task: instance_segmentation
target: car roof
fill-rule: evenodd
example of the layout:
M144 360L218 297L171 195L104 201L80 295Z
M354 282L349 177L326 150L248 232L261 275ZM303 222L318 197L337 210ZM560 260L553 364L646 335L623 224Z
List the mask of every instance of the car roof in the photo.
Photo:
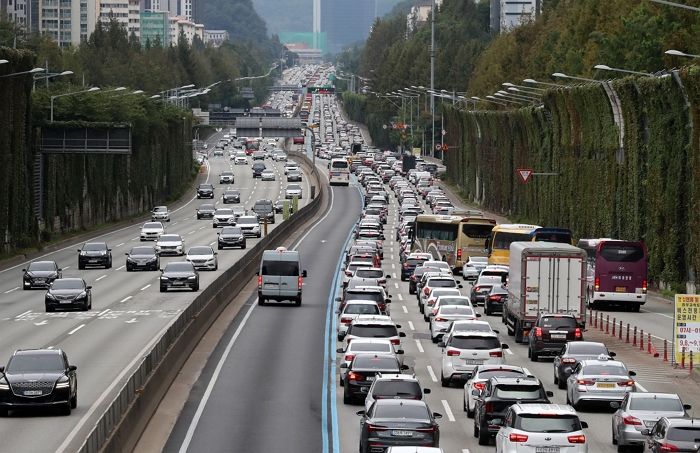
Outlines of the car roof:
M528 385L537 384L541 384L540 380L536 377L532 375L520 377L491 377L490 380L494 384L530 384Z
M680 395L673 393L665 393L643 392L630 392L629 397L632 398L636 398L655 399L659 398L670 399L680 399Z
M614 360L604 359L599 356L597 359L590 359L582 360L579 362L583 367L591 365L610 365L619 366L625 368L627 368L623 362Z
M510 407L517 414L537 414L558 415L578 415L572 406L568 405L556 404L532 403L516 403Z
M392 320L390 316L382 315L361 315L356 316L358 317L353 320L352 324L386 324L395 325L394 321Z
M60 355L64 352L60 349L47 349L35 348L33 349L18 349L13 352L12 356L19 355Z
M465 331L455 330L452 335L452 337L472 337L476 336L485 337L497 337L497 334L493 331ZM458 306L461 307L463 306Z

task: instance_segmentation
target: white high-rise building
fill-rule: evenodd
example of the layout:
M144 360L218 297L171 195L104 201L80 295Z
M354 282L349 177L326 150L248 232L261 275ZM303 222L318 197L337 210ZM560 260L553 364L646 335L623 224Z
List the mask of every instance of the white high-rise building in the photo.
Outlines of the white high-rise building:
M184 17L191 21L193 20L193 1L191 0L180 0L180 4L179 15Z
M129 36L133 33L139 38L140 32L140 0L99 0L99 13L98 17L100 22L105 23L109 23L112 18L120 24L125 27Z
M498 33L507 31L519 26L524 23L535 20L541 11L541 6L542 0L491 0L491 27L492 31Z
M61 47L76 46L88 38L95 28L97 17L96 0L38 0L38 31L54 39Z

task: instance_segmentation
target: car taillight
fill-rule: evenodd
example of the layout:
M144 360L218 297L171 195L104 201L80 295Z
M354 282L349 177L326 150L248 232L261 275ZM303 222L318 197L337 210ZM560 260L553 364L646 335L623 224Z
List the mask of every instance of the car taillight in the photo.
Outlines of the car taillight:
M439 322L443 322L448 321L444 318L440 317L436 317L434 320L434 321Z
M384 426L371 424L367 424L367 428L369 432L385 431L389 428L387 428Z
M502 351L493 351L489 353L490 358L491 357L502 357Z
M460 247L457 251L457 259L460 260L462 259L462 250Z
M481 291L481 287L479 286L475 286L473 289L473 291L477 293Z
M591 380L583 379L578 379L577 382L578 385L590 386L595 384L595 382Z
M659 446L659 451L662 452L677 452L680 450L676 446L671 444L665 443L664 443Z
M509 436L509 440L512 442L517 442L515 443L523 442L527 442L528 438L528 436L523 434L511 433Z
M647 281L645 278L642 283L642 290L645 294L647 291Z
M631 380L627 380L625 381L621 381L617 382L617 385L621 387L630 387L635 385L635 381Z
M598 291L600 287L600 278L598 277L596 277L594 281L595 292L596 291Z
M585 435L581 434L577 435L573 435L567 437L569 443L574 444L584 444L586 441Z
M426 287L423 290L424 294L427 296L428 296L430 292L430 288Z
M563 358L562 360L561 358L561 363L576 363L576 359L570 358Z
M500 302L502 299L503 298L499 295L491 295L489 298L490 301Z
M353 320L353 318L342 317L340 321L343 324L350 324Z
M303 277L299 276L298 279L298 289L301 290L303 285Z
M534 334L536 338L542 338L542 329L540 327L536 327L534 331Z
M485 413L492 413L494 410L494 404L490 402L484 404L484 409Z
M346 270L345 273L346 276L350 276L351 278L352 274L352 271Z
M410 268L409 267L409 264L406 262L403 263L403 268L406 269Z
M426 428L416 428L415 431L426 433L435 433L437 429L437 427L433 426Z
M262 288L262 276L258 276L258 288Z
M394 338L390 340L391 344L394 345L400 345L400 339Z
M482 390L485 388L485 383L483 382L477 382L473 384L475 389Z
M575 330L575 337L576 339L580 339L582 338L582 334L581 329L577 327Z
M354 354L346 354L344 357L344 361L345 361L349 362L353 360L354 356Z
M460 351L456 349L451 349L447 350L447 355L450 356L458 356L460 355Z
M360 374L353 372L349 372L347 377L349 380L360 381L364 380L364 376Z
M637 418L633 416L629 415L623 418L623 422L625 425L640 426L642 425L642 422Z

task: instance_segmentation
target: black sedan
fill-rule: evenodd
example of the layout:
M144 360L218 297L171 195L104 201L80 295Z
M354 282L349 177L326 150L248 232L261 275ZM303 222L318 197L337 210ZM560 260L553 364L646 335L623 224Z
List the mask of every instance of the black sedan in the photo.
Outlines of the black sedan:
M44 407L59 407L65 415L70 415L72 409L77 408L77 379L76 366L69 364L66 354L61 349L30 349L14 351L6 367L0 367L0 415L6 416L10 410L25 408Z
M62 277L62 271L54 261L33 261L26 269L22 269L23 275L23 289L25 290L33 288L48 288L55 279Z
M45 307L47 312L52 312L58 309L71 309L76 308L85 311L91 309L92 298L91 287L81 278L62 278L54 281L49 288L45 296Z
M400 446L426 446L439 447L440 430L436 419L442 418L441 414L431 412L425 401L401 399L379 399L366 411L360 411L356 413L362 417L360 424L360 442L359 449L360 453L367 453L377 451L374 447L380 447L384 451L381 447Z
M246 239L241 228L231 226L233 227L224 227L220 233L218 233L218 250L221 250L227 247L239 247L242 249L246 249Z
M402 365L394 354L368 354L357 354L349 365L346 363L340 364L341 368L347 368L347 372L345 375L343 401L346 404L351 404L355 400L363 402L373 381L377 373L382 373L397 374L409 367Z
M240 199L241 195L239 190L231 189L227 190L226 190L223 196L223 202L224 204L233 203L240 203Z
M169 289L189 288L195 291L199 291L199 275L191 262L184 261L186 262L171 262L166 265L165 269L161 270L162 274L160 278L160 291L165 292Z
M78 250L78 268L82 270L89 266L103 267L106 269L112 268L112 259L111 248L109 248L105 242L88 242L83 245L81 249Z
M155 271L160 268L160 262L158 254L155 249L155 247L145 246L137 246L139 247L134 247L127 253L125 253L126 257L126 271L129 272L136 270L150 270Z
M198 220L206 218L213 218L214 213L216 209L214 205L212 204L203 204L198 208L197 207L196 212L197 220Z
M555 356L553 363L554 373L554 384L557 384L560 389L565 389L568 377L571 375L578 362L582 360L597 359L601 354L611 358L615 357L615 353L608 350L604 343L585 341L570 341L565 344L559 354Z
M213 199L214 197L214 188L212 184L200 184L197 188L197 197L198 199L205 198L209 198Z
M506 304L508 297L508 293L507 289L500 285L494 285L486 296L484 302L484 311L486 315L490 315L497 312L502 313L504 305Z

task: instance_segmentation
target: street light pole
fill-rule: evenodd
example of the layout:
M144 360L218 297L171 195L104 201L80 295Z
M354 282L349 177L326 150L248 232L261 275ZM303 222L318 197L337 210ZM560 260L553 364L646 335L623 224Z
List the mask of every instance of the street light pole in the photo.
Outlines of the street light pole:
M435 24L436 4L435 0L431 0L431 35L430 58L431 71L430 78L430 91L434 90L435 56ZM435 124L435 106L434 97L431 93L430 99L431 121L431 134L432 138L431 153L434 158L435 142L434 126Z
M50 122L52 123L54 120L54 102L56 98L84 93L98 91L101 89L98 87L93 87L89 89L57 95L52 95L50 99Z

